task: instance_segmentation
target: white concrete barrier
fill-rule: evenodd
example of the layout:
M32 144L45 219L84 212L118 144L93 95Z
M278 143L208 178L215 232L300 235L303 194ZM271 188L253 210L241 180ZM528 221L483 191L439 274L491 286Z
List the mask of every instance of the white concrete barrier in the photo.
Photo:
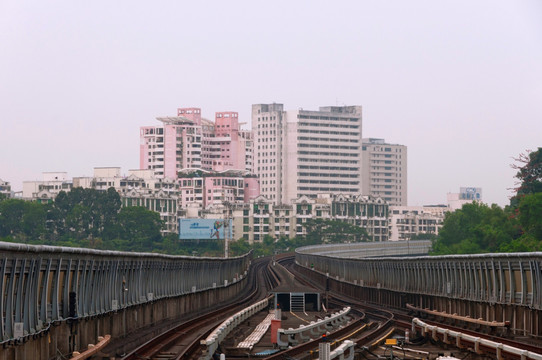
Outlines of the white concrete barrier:
M542 360L542 354L531 352L524 350L500 343L466 334L448 329L430 325L416 318L412 319L412 331L416 333L416 327L421 328L423 335L431 333L433 338L438 334L442 334L446 342L449 341L450 336L456 339L456 344L459 348L461 344L461 340L465 340L473 343L476 352L479 352L480 345L494 349L497 355L497 359L502 359L502 352L512 354L520 357L523 360L531 359L538 360Z
M237 326L241 323L261 310L268 306L270 298L266 298L238 312L227 319L220 325L204 340L203 339L199 344L204 345L208 348L200 359L209 360L217 349L220 342Z
M313 321L307 325L302 325L296 329L290 328L286 330L281 328L277 330L277 344L282 348L286 348L291 345L295 345L299 343L299 340L295 337L297 336L302 340L308 340L309 336L304 332L308 332L314 336L320 336L330 330L347 323L348 319L347 315L351 309L350 307L345 307L340 311L324 318L323 320ZM288 337L288 341L284 341L280 336L287 335Z

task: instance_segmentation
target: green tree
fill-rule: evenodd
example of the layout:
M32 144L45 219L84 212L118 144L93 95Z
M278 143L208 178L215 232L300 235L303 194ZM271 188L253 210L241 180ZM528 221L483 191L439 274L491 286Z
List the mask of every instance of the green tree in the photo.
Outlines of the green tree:
M333 243L355 242L366 241L369 239L368 233L364 228L357 226L351 224L343 221L328 220L324 223L326 223L326 227L324 233L326 242Z
M535 151L522 154L515 160L519 163L511 166L519 171L515 176L519 181L515 196L511 197L510 208L514 217L518 220L521 227L521 236L517 237L505 247L503 247L503 251L542 251L542 148L539 148Z
M536 193L542 192L542 148L538 147L537 151L528 152L524 154L520 154L518 158L515 159L517 163L512 165L512 168L518 170L515 176L519 181L518 185L515 189L516 195L511 198L511 206L516 207L523 196Z
M246 253L250 251L251 247L249 243L243 238L240 239L229 244L230 254L233 256L239 256Z
M412 234L409 239L410 240L436 240L438 236L434 233L420 233L418 234Z
M322 219L320 217L315 219L310 219L304 224L307 234L303 245L311 245L325 243L331 243L354 242L367 241L369 238L367 231L361 227L353 225L343 221Z
M126 240L131 250L138 251L152 251L154 245L161 242L161 231L163 224L158 213L149 210L143 207L123 207L118 215L118 231L117 238Z
M528 235L535 239L542 241L542 192L526 195L520 201L518 209L518 219L521 225L524 235Z
M60 191L48 212L49 234L51 239L57 239L62 238L66 234L76 239L98 238L111 239L116 235L116 218L121 206L120 196L113 188L109 188L106 192L93 189L78 188L74 188L69 192Z
M443 225L438 237L433 246L433 253L438 254L462 254L492 252L497 252L520 235L520 230L517 221L501 208L494 204L491 207L484 204L474 202L472 203L463 205L461 209L446 214Z
M275 243L275 250L281 253L287 252L295 246L294 241L296 240L294 239L290 240L287 236L280 236Z
M162 240L160 243L160 247L158 248L153 249L153 251L157 251L162 253L173 254L179 254L180 245L179 242L178 235L176 234L170 233L164 236L163 236Z
M46 210L45 206L39 203L29 202L25 204L25 213L21 221L22 225L22 230L25 235L28 239L32 239L32 242L38 241L45 237L46 227Z
M22 232L22 226L21 219L23 218L25 211L25 201L17 199L8 199L0 202L0 236L4 237L7 236L11 236L19 234Z
M44 205L37 203L29 202L18 199L7 199L0 202L0 237L10 237L15 241L36 243L45 236L46 212Z
M120 196L116 190L111 187L105 192L100 193L100 195L93 209L93 215L96 220L93 227L94 229L94 235L100 234L107 239L111 238L112 233L110 229L115 227L117 216L121 208L121 201Z
M75 239L79 240L87 238L91 234L90 228L93 221L92 218L91 209L88 207L79 203L73 206L66 215L65 221L66 227L71 236Z

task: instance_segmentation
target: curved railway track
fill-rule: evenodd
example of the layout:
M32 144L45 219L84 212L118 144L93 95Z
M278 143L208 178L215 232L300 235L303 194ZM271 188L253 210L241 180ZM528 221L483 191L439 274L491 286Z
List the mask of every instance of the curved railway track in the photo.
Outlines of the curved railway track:
M404 330L411 328L413 316L413 312L408 310L392 309L383 310L377 306L364 302L360 302L356 300L339 294L329 293L330 302L342 305L346 304L363 310L370 316L374 316L374 312L388 312L391 316L390 323L398 329ZM540 344L535 344L526 342L478 331L464 327L455 326L447 322L440 322L434 317L428 316L426 313L423 317L423 321L431 325L447 328L451 330L500 343L524 350L536 353L542 353ZM279 262L289 271L295 275L297 280L322 291L326 291L326 287L307 278L295 270L295 256L285 257ZM430 341L440 343L445 346L442 338L430 339ZM474 344L470 344L466 343L465 346L474 348ZM489 353L490 349L482 349ZM506 358L515 358L513 355ZM495 356L494 353L489 355ZM361 343L355 342L359 345Z
M247 289L241 299L232 303L217 308L209 313L181 323L147 342L134 350L122 358L123 360L160 359L187 359L194 358L197 354L201 353L200 340L206 336L227 317L232 315L241 309L256 301L261 300L267 296L268 291L280 283L280 278L271 268L269 258L254 259L247 283Z
M346 305L352 307L352 312L357 315L357 319L346 326L328 335L327 340L331 342L332 350L344 340L348 339L355 342L359 351L371 354L371 349L375 347L396 330L404 331L411 328L413 315L406 310L394 309L381 309L377 306L341 295L325 291L328 286L310 280L296 271L293 254L279 256L275 259L265 258L255 259L247 280L248 288L240 300L218 308L207 314L179 324L173 328L151 340L130 353L122 359L196 359L203 353L199 342L204 338L227 317L255 302L268 296L268 292L282 282L285 271L280 272L272 265L275 261L285 268L303 284L327 293L326 300L328 307L342 307ZM309 359L317 357L318 345L323 339L315 339L272 355L264 359ZM540 352L538 346L462 328L452 326L446 323L424 319L428 324L446 327L453 330L503 343L512 346L535 352ZM442 342L442 339L427 339L423 341Z
M348 299L333 298L330 304L334 307L340 308L346 305L353 307L351 313L357 314L357 319L344 327L328 334L325 340L331 343L331 350L340 345L341 342L348 339L353 341L359 346L363 346L390 333L394 324L394 317L393 313L383 310L374 310L369 313L362 308L359 303L354 302ZM318 351L318 347L322 339L318 338L274 354L265 358L265 360L286 359L290 359L294 358L299 359L310 359L315 358L314 353ZM285 255L276 261L283 266L293 261L293 255ZM323 290L319 286L296 276L296 279L305 285L316 289ZM291 269L286 269L292 273Z

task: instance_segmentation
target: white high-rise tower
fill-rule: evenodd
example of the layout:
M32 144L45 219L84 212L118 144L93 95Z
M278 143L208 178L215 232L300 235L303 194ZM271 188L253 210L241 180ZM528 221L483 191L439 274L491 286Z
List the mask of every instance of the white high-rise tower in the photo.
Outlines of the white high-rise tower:
M252 125L254 141L254 157L253 172L259 175L261 190L260 194L265 196L276 204L288 204L293 200L303 196L314 198L320 193L361 194L362 126L362 106L341 106L321 107L319 111L297 110L284 112L282 104L257 104L252 106Z

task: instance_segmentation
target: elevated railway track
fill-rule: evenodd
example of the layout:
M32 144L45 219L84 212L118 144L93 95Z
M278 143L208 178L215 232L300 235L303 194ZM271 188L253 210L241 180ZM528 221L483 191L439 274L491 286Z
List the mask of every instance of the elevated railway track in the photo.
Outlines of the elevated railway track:
M201 342L228 318L258 301L269 297L271 289L289 288L289 295L275 291L269 309L284 302L285 296L291 298L282 315L283 325L296 319L308 322L308 317L297 309L301 291L307 291L304 299L312 306L323 303L327 315L346 306L351 307L350 322L329 328L329 336L337 347L342 348L347 340L355 343L356 356L371 358L382 347L381 342L389 337L405 337L408 328L412 345L425 343L444 350L457 348L464 353L470 348L475 356L502 359L528 358L539 359L534 354L542 349L542 253L474 256L377 258L354 259L337 247L332 251L341 258L321 255L316 248L274 258L252 259L251 255L228 259L177 257L154 254L140 254L6 244L0 244L2 281L2 321L0 325L0 360L15 358L52 358L58 354L68 354L110 334L111 341L98 356L143 359L194 359L206 354ZM322 340L311 335L313 341L305 342L293 337L290 348L268 355L273 357L314 358L318 356L316 346ZM223 349L239 342L239 329L223 345ZM526 353L507 351L510 346ZM242 353L230 353L230 357L243 357ZM148 326L160 326L146 333ZM372 243L370 252L379 253ZM71 304L73 292L78 300Z
M331 350L339 347L346 340L352 341L355 345L357 357L368 359L382 357L383 342L390 337L400 338L403 347L397 347L395 351L404 350L405 344L414 347L432 343L433 354L437 348L443 353L452 351L457 354L470 354L470 358L521 359L540 359L540 344L521 341L512 337L504 338L506 323L487 323L481 320L471 322L459 317L447 317L431 311L422 311L412 306L402 309L387 308L338 293L330 289L329 279L319 282L303 274L295 263L293 256L284 256L279 260L260 259L254 262L254 277L248 281L254 285L242 301L216 310L191 322L182 324L132 352L123 359L201 359L205 349L200 345L203 339L230 314L268 295L269 291L285 280L285 273L272 265L275 261L289 271L297 280L326 294L326 301L328 308L339 308L345 305L351 306L356 316L354 321L336 331L329 332L326 337L331 344ZM316 338L262 358L269 359L318 359L318 345L322 342L322 338ZM465 335L465 339L452 341L447 335L413 326L413 321L420 313L424 314L424 322L433 327L445 327L450 333L460 333ZM482 339L501 344L501 347L491 347L478 340L472 341L466 339ZM421 358L425 351L409 349L415 354L403 358ZM522 349L514 353L504 351L503 347ZM410 332L411 341L405 340L405 332ZM246 358L249 356L235 355L227 358ZM503 332L496 334L495 328L503 328ZM450 324L451 319L461 324ZM416 335L416 331L424 336Z
M266 297L271 289L279 284L280 280L272 270L269 259L255 259L250 272L245 293L235 302L218 306L209 313L179 324L166 332L152 339L123 357L124 360L151 359L195 359L200 357L203 349L200 343L204 338L226 318L251 304Z
M388 318L386 324L393 324L397 332L404 335L406 329L412 337L416 335L412 333L414 318L421 316L426 323L435 327L442 327L453 332L465 334L466 338L483 339L535 354L542 354L542 342L536 337L526 337L512 333L509 328L510 323L505 321L501 322L489 322L482 319L473 319L469 317L445 314L441 312L417 308L409 304L404 307L387 307L367 301L360 301L358 296L346 295L342 292L336 291L337 287L329 284L341 281L327 276L319 275L295 264L294 257L284 259L281 263L295 275L297 279L313 286L326 293L330 303L340 305L349 304L367 313L369 317L379 313ZM521 355L513 353L503 353L497 349L477 344L469 339L458 343L461 349L476 349L477 355L505 359L521 359ZM454 341L446 337L441 333L434 332L426 335L428 340L439 344L444 348L454 347ZM358 342L361 347L372 345L367 343L363 345ZM534 354L533 359L540 358Z

